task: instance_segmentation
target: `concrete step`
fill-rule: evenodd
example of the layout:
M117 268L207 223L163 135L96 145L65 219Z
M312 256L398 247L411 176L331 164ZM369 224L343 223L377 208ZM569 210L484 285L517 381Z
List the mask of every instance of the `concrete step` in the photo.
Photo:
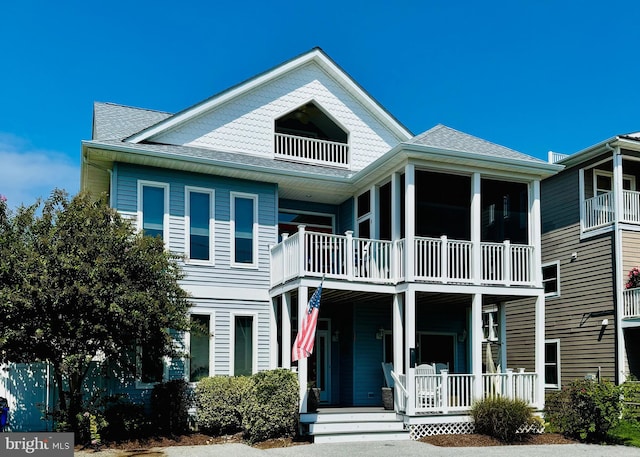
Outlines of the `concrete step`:
M309 424L309 432L313 435L341 433L360 433L364 432L369 433L396 432L402 432L404 429L402 422L393 421L391 422L344 422L320 423L320 422Z
M401 433L377 433L355 434L351 433L345 434L319 435L314 435L314 443L336 443L351 442L374 441L393 441L408 440L410 439L408 431Z
M348 442L364 441L399 440L409 440L409 432L404 429L403 418L392 411L353 411L336 409L329 412L323 412L309 413L301 415L301 422L308 427L309 434L313 436L316 443Z

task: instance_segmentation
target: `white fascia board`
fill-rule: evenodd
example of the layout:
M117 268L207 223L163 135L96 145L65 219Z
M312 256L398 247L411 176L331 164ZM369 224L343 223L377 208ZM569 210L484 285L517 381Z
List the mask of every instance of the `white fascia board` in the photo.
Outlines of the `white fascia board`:
M570 155L556 163L564 165L568 168L587 161L601 154L620 142L622 141L618 136L615 136L603 141Z
M212 159L192 157L169 153L139 149L135 145L129 146L122 145L104 144L94 142L83 142L83 147L85 143L89 151L91 149L103 151L108 154L114 153L111 159L115 161L137 163L131 160L130 154L177 163L186 162L196 164L200 164L214 167L238 170L257 174L254 178L262 181L271 182L264 179L266 175L292 176L297 178L348 184L352 183L351 177L345 178L341 177L324 175L319 173L309 173L297 170L284 170L276 168L265 167L256 165L242 164ZM118 155L121 153L127 154L127 160ZM181 169L177 167L174 169Z
M128 138L129 142L136 143L141 142L168 130L191 119L195 118L232 99L250 91L295 69L315 60L331 77L344 85L348 90L354 96L378 117L384 120L385 125L401 138L410 139L413 135L407 130L362 89L318 48L313 50L260 75L252 78L238 85L195 105Z

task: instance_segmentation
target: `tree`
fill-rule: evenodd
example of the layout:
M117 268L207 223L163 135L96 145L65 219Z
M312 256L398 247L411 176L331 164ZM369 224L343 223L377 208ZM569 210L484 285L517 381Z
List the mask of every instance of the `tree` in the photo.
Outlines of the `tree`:
M129 374L135 370L135 364L126 356L138 345L158 357L178 355L171 332L189 329L187 293L178 285L182 275L176 256L167 251L161 239L144 236L114 210L108 207L104 198L97 201L84 192L69 200L63 191L55 190L45 202L11 211L0 198L0 363L45 361L51 364L60 400L60 410L64 412L73 430L77 431L78 419L82 406L82 386L94 357L104 357Z

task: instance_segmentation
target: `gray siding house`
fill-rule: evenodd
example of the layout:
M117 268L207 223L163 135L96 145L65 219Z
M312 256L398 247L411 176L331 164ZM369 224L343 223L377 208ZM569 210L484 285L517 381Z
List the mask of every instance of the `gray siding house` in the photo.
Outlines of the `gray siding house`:
M416 137L381 106L320 49L314 49L174 115L106 103L95 103L93 138L82 143L81 189L108 194L112 206L149 234L162 237L168 249L184 256L184 288L191 293L191 316L211 330L207 335L186 335L181 339L190 357L158 365L141 354L136 379L109 381L108 390L143 399L154 383L177 376L194 383L204 376L249 374L278 367L295 370L300 381L300 416L317 440L353 440L363 429L372 432L368 439L415 438L429 434L468 431L471 401L496 393L524 399L539 410L543 405L545 291L541 274L540 182L563 168L439 124ZM527 371L507 364L507 303L528 298L519 311L528 315L526 356L532 363ZM291 351L308 300L321 283L323 288L314 354L292 364ZM394 381L395 411L382 412L383 363ZM308 412L307 383L320 388L321 410ZM501 370L487 363L488 345ZM348 407L371 408L356 416Z

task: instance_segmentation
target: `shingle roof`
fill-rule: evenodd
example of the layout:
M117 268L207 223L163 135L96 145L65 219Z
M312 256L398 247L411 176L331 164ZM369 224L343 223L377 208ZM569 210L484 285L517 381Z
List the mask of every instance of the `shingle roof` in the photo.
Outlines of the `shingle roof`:
M93 140L120 140L151 126L171 116L170 113L156 111L108 103L95 102L94 105L94 113Z
M530 161L541 163L547 163L541 160L514 150L456 130L441 124L439 124L434 127L422 133L407 141L406 143L420 145L447 150L479 154L496 157Z

